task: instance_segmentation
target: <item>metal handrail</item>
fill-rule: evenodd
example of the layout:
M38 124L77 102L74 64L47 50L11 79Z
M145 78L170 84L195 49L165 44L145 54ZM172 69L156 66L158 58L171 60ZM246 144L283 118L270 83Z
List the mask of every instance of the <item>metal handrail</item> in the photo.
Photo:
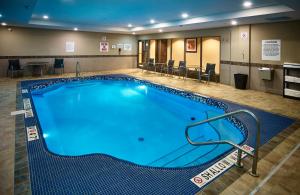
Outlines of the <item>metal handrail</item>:
M248 110L242 109L243 110L239 110L228 113L215 117L188 125L185 130L185 134L186 138L191 145L199 146L202 145L224 144L228 144L238 149L237 161L236 165L240 167L242 167L241 162L242 151L244 152L253 158L252 167L252 171L251 169L250 175L258 177L257 170L258 156L258 152L260 143L260 122L258 118L257 118L255 114ZM255 147L253 152L251 152L247 151L240 146L230 141L226 140L217 141L199 142L193 142L189 136L189 129L192 127L198 126L209 122L218 120L241 113L244 113L250 115L256 122L257 130Z

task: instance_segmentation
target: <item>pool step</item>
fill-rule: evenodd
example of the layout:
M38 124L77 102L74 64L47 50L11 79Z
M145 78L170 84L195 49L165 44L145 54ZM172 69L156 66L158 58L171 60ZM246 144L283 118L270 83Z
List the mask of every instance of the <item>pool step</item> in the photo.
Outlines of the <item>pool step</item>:
M218 147L218 145L209 145L200 147L196 147L191 145L187 142L186 144L168 153L154 161L148 164L149 166L160 167L176 167L195 166L206 162L213 158L216 153L214 152ZM209 125L210 127L214 129L218 132L216 128L218 128L222 127L222 121L217 121L210 124ZM210 139L208 139L203 135L200 136L194 139L194 141L213 141ZM215 116L220 114L219 113L209 112L207 114L206 112L207 118L210 118ZM230 147L227 148L230 149ZM219 138L220 140L220 135Z

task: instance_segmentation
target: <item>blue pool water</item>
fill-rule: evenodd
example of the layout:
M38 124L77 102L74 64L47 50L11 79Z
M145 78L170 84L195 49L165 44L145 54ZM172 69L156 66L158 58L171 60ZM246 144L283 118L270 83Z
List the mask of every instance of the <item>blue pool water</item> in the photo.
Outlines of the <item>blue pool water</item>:
M72 82L55 85L42 89L32 91L32 98L48 150L56 154L68 156L76 156L97 153L105 154L137 164L156 167L186 167L200 165L214 159L232 148L227 145L215 145L195 147L187 143L184 133L186 125L224 113L222 109L202 103L149 86L133 81L119 80L95 80L91 81ZM242 143L246 138L242 132L226 119L193 128L190 132L193 139L198 141L221 140L230 140L236 143Z

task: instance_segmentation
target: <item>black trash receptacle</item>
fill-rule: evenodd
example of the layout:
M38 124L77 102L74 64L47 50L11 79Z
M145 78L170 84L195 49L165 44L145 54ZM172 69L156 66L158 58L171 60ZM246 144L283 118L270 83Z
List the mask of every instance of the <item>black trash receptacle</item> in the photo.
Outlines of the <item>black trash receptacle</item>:
M234 74L235 83L235 87L238 89L246 89L247 83L248 75L244 74Z

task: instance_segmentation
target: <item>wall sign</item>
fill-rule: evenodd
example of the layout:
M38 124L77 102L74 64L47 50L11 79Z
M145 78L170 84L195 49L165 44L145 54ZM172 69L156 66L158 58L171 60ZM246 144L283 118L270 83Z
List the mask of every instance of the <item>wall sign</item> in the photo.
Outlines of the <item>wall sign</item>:
M123 49L124 45L122 44L117 44L117 48L119 48Z
M75 52L75 42L73 41L66 41L65 50L67 52Z
M248 39L248 32L241 32L241 39L245 40Z
M132 49L132 45L130 44L124 44L124 51L131 51Z
M100 52L108 52L109 50L109 43L107 42L100 42Z
M281 60L281 40L262 40L262 60L279 61Z

